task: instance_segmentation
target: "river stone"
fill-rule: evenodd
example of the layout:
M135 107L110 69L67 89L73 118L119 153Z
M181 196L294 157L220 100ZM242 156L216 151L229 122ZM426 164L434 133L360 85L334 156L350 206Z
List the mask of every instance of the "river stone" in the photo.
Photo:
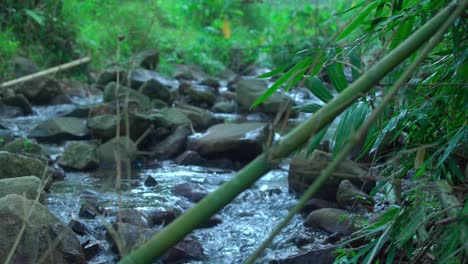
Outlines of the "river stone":
M82 139L89 137L88 130L86 126L86 121L85 119L70 117L58 117L56 118L50 119L43 122L38 125L30 132L29 137L36 138L37 140L52 141L56 142L57 141L71 140Z
M13 246L24 224L25 228L21 239L14 252L11 263L37 263L44 256L43 263L86 263L84 255L79 241L71 229L67 226L59 221L53 214L48 211L47 207L39 203L15 194L0 198L0 219L4 219L0 223L0 262L5 262L7 257Z
M3 102L8 105L19 107L22 111L23 115L29 115L34 113L32 107L31 103L28 100L23 94L8 94L6 97L4 94Z
M194 85L187 83L182 83L179 88L180 93L185 96L185 101L190 104L193 105L204 108L209 108L213 105L216 100L216 92L213 88L206 86L198 85Z
M151 79L142 84L141 86L138 90L138 91L147 96L152 100L157 99L167 103L168 102L170 102L171 96L169 89L158 81L159 80Z
M118 228L117 224L113 224L114 230L118 230L117 237L107 230L106 235L106 239L111 243L113 252L117 252L116 241L122 246L120 254L125 254L138 247L138 246L152 238L158 231L152 229L125 223L120 223ZM199 241L194 238L187 236L175 246L167 251L160 259L165 263L183 263L192 260L202 260L204 256L203 249Z
M19 154L23 155L30 156L45 158L47 157L47 155L44 151L42 147L38 144L34 142L29 139L22 138L18 138L10 142L3 147L2 150L7 151L11 153Z
M191 120L184 111L178 108L170 108L166 107L166 108L161 109L159 113L163 115L171 124L175 126L179 126L190 125L192 121Z
M154 49L148 49L150 50L145 50L137 53L133 55L131 60L133 65L137 67L141 67L145 69L152 70L156 71L159 63L159 58L160 54L158 50Z
M203 80L198 84L207 86L217 89L221 86L218 80L212 78L208 78Z
M192 132L188 125L178 126L174 131L174 132L158 143L153 147L151 149L155 158L162 159L169 159L174 157L182 153L185 149L187 138Z
M225 157L233 160L242 161L250 161L263 152L263 148L267 144L269 128L268 130L268 124L262 123L244 123L242 124L221 124L211 127L203 134L190 137L188 148L197 152L201 155L207 158L220 158Z
M135 143L131 139L127 137L118 137L120 139L114 138L106 142L97 148L96 151L99 161L103 163L115 163L115 152L116 148L119 151L121 160L125 160L130 159L128 160L133 161L136 159L137 147ZM126 148L128 144L128 149Z
M151 99L147 96L137 91L121 85L118 86L119 93L118 97L122 103L123 103L128 93L129 101L137 102L143 110L151 109ZM106 85L104 89L103 96L103 100L106 102L110 102L116 100L116 93L117 85L114 81Z
M177 80L170 79L156 72L139 68L141 69L137 69L130 71L127 77L130 84L130 87L137 90L145 83L151 80L153 80L159 83L162 87L166 87L167 89L176 88L178 84Z
M208 74L206 74L199 66L193 65L189 65L179 64L175 66L175 70L173 75L175 79L192 80L201 81L209 78Z
M5 145L14 140L14 133L11 131L7 129L0 128L0 147L4 146ZM1 123L0 125L1 127Z
M312 211L307 217L304 222L304 226L314 228L321 229L330 233L339 233L342 235L349 235L359 229L359 225L358 221L361 221L362 219L355 216L349 217L350 213L344 210L332 208L323 208L316 210Z
M211 109L213 112L218 113L234 113L236 110L237 106L235 102L233 101L223 101L221 102L215 103Z
M41 176L43 175L46 167L45 163L38 159L30 157L12 153L4 151L0 151L0 179L11 178L17 177L34 175Z
M130 224L143 227L148 227L149 225L148 220L148 216L147 216L143 213L135 209L131 208L123 208L125 209L120 209L119 213L118 213L121 220L124 223Z
M237 94L236 99L240 107L246 110L254 112L261 112L269 114L273 114L277 113L279 109L281 109L282 104L289 101L292 105L293 101L289 96L276 92L269 96L265 101L251 109L250 109L252 105L257 99L261 97L268 88L267 82L261 80L249 79L241 79L237 84L236 90Z
M76 170L87 170L92 169L98 167L98 163L99 161L96 152L96 144L91 143L87 142L70 142L66 147L59 161L59 165L67 169Z
M222 123L222 119L217 117L210 111L194 106L182 103L176 103L176 108L182 110L191 121L193 128L198 131L204 130L216 124Z
M190 183L183 183L177 185L172 188L172 191L175 195L182 196L188 199L188 200L196 203L197 202L204 198L208 193L201 185Z
M93 136L94 137L99 139L108 140L116 136L117 123L118 123L116 115L105 114L103 115L90 117L87 122L87 126ZM131 139L137 140L150 126L154 121L150 115L130 112L128 116L129 117L130 135ZM124 116L120 116L120 135L126 135L126 127L125 120Z
M302 150L299 154L294 156L291 161L288 177L289 189L301 195L328 165L333 160L333 155L316 149L307 159L306 156L306 150ZM345 160L338 166L328 179L316 193L314 197L334 202L336 199L336 194L338 187L342 180L348 179L359 188L363 187L366 192L372 188L374 183L368 182L359 178L368 173L358 165L358 164L350 160Z
M373 199L368 195L359 189L353 184L348 180L343 180L339 185L336 195L336 200L340 205L347 206L355 206L359 205L366 206L372 206L374 203Z
M111 82L117 82L117 76L119 75L120 80L123 80L126 74L124 70L116 66L109 68L99 73L96 83L97 87L101 89Z
M27 199L34 200L38 197L40 202L43 202L42 182L38 177L34 176L22 176L24 177L19 177L4 179L0 179L0 198L1 198L10 194L15 194L23 196Z
M21 108L20 107L7 105L0 101L0 119L8 119L15 118L19 116L23 116L23 112Z
M48 77L42 77L25 82L16 86L16 93L20 93L24 95L31 103L43 105L48 104L57 104L70 103L70 100L66 97L64 93L61 85L58 81Z

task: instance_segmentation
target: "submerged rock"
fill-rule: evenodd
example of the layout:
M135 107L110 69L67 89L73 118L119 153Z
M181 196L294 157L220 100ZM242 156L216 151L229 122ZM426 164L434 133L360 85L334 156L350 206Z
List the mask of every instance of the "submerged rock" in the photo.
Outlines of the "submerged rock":
M43 263L86 263L84 254L79 241L71 229L67 226L59 221L44 205L15 194L0 198L0 219L8 219L8 221L0 221L0 262L4 263L24 224L25 228L21 238L12 256L11 263L37 263L44 256Z
M34 128L29 135L29 137L36 138L37 140L52 141L56 142L57 141L69 140L84 139L90 136L89 135L86 125L86 121L85 119L70 117L58 117L51 119L47 120L41 123Z

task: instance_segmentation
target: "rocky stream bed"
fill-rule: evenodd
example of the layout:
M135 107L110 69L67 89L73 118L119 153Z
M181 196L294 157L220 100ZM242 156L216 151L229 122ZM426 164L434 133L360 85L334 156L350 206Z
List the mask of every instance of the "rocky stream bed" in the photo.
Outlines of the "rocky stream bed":
M162 76L153 69L144 69L147 61L155 58L148 52L139 67L129 71L112 67L99 74L91 84L47 77L33 80L2 92L0 106L0 261L5 262L19 232L23 235L11 257L12 263L116 263L120 257L115 241L121 241L120 251L127 252L156 233L202 198L232 177L236 171L263 151L272 141L281 138L279 133L271 134L271 124L281 104L287 101L296 104L315 100L305 88L291 94L276 93L258 107L248 110L253 102L272 82L254 79L262 70L253 71L249 76L239 76L231 72L212 78L195 66L179 65L173 77ZM248 257L296 202L297 198L330 161L329 146L323 145L306 160L304 151L284 161L280 167L270 172L170 251L158 262L165 263L240 263ZM374 183L360 179L368 170L349 160L344 162L328 182L276 239L258 263L332 263L338 240L358 229L360 221L367 221L376 206L374 198L367 195ZM292 110L286 128L291 128L306 117ZM117 190L116 149L120 150L123 167ZM116 223L120 223L120 240L115 233ZM130 134L125 129L127 111ZM18 67L27 68L24 61ZM115 137L119 125L120 135ZM118 86L116 80L123 80Z

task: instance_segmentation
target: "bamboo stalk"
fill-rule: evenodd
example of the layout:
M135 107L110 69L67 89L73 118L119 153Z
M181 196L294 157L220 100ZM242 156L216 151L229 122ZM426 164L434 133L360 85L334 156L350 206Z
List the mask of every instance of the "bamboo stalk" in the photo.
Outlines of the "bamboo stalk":
M229 203L239 194L246 189L278 163L280 159L287 156L300 146L306 142L310 134L317 133L357 99L367 92L387 74L407 58L430 38L447 19L457 5L453 3L446 7L396 48L335 98L310 118L292 131L279 142L258 157L237 173L235 177L221 186L214 192L210 194L152 238L137 249L122 259L120 263L150 263L156 258L162 255L210 217ZM467 0L462 3L466 6Z
M89 57L85 57L80 59L69 62L55 67L50 68L46 70L42 71L32 74L13 80L5 82L1 84L0 85L0 89L8 87L28 81L44 76L51 74L54 74L61 71L80 65L88 62L92 59Z

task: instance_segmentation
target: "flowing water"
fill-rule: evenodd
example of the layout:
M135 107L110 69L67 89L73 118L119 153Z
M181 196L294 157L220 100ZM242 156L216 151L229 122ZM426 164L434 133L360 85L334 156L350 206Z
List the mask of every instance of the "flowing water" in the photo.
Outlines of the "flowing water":
M103 226L115 220L113 217L91 219L83 219L77 216L85 195L97 193L102 207L114 212L119 209L119 200L121 208L132 208L147 211L157 208L177 207L177 200L186 199L171 194L171 188L175 185L188 182L200 184L209 191L213 191L221 184L235 175L234 171L206 168L194 166L180 166L168 160L156 166L133 171L133 177L122 181L122 191L120 196L115 193L115 171L101 171L97 173L67 172L65 180L54 182L48 195L47 204L52 213L65 223L73 219L85 223L91 230L92 237L88 235L80 237L81 242L92 240L100 244L104 250L89 263L113 263L115 256L111 253L103 235ZM287 164L283 164L281 168L270 172L259 180L248 190L242 193L230 204L223 209L218 215L223 222L215 227L195 230L193 234L202 243L207 260L196 262L190 263L239 263L246 259L261 243L280 220L284 218L297 199L288 192L287 183ZM312 243L299 250L294 244L294 239L309 231L305 230L300 216L295 216L287 227L275 240L259 263L266 263L270 260L283 258L319 245ZM6 120L1 123L14 131L19 136L25 137L36 124L49 118L62 115L74 109L74 105L34 107L35 115ZM63 145L46 145L46 149L54 159L63 149ZM154 187L146 187L143 183L148 176L152 176L159 184ZM99 97L84 101L75 100L75 104L87 104L99 102ZM319 241L322 236L319 232L312 235Z

